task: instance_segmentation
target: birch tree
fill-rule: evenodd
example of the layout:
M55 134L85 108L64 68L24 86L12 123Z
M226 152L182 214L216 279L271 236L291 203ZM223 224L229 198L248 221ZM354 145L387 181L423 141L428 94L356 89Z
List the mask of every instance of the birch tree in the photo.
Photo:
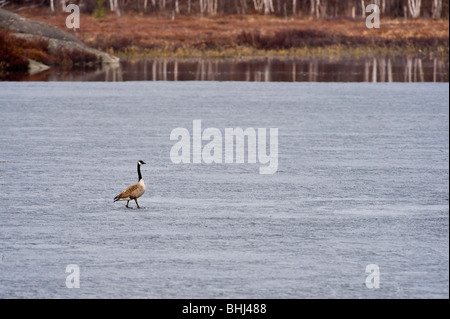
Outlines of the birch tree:
M180 14L179 4L179 0L174 0L175 2L175 9L174 9L176 14Z
M263 6L263 1L261 0L253 0L255 10L260 11L261 11L261 10Z
M121 15L119 4L119 0L114 0L114 9L116 13L116 15L120 17Z
M376 0L372 3L376 5L380 8L380 12L383 14L385 13L386 7L386 0Z
M200 13L203 15L206 13L210 15L214 15L217 14L218 6L218 0L199 0L200 9Z
M253 0L255 9L256 10L260 12L262 12L264 9L264 14L267 15L274 11L273 1L271 0Z
M421 7L421 0L408 0L408 8L411 15L414 19L418 18L420 17Z
M271 13L272 12L274 12L273 0L264 0L264 13L267 15Z
M136 10L142 12L150 12L167 16L172 13L172 16L182 14L186 15L197 14L205 16L212 16L219 13L226 14L251 14L255 12L266 15L275 14L279 16L310 16L315 18L334 17L366 18L365 8L368 4L377 4L383 16L411 18L415 19L425 16L435 19L447 18L448 0L317 0L180 0L104 0L105 6L109 7L109 11L114 12L119 16L124 12ZM64 11L68 3L86 4L80 7L83 12L88 12L96 5L97 0L0 0L0 8L10 3L25 6L17 10L41 6L43 1L48 4L51 12Z
M247 6L246 0L233 0L235 1L235 5L236 11L238 14L246 14Z
M432 18L435 19L439 19L441 18L442 8L442 0L433 0L432 3Z
M205 0L199 0L200 12L203 16L205 12L207 7L207 1Z
M326 12L327 8L328 5L327 0L311 0L310 6L310 13L312 17L315 14L317 18L324 17L326 16Z
M218 6L218 0L207 0L208 6L208 13L209 15L213 15L217 14Z

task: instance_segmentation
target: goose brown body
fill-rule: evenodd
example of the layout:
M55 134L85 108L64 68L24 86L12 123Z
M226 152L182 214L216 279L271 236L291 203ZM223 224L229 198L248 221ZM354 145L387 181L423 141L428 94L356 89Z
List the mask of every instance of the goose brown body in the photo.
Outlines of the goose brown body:
M130 200L134 200L135 201L138 208L140 208L139 203L138 205L137 199L143 195L145 193L146 187L140 171L140 166L146 163L142 161L138 161L137 168L139 181L135 184L131 185L128 187L114 198L114 202L117 201L127 201L126 207L129 208L128 204Z

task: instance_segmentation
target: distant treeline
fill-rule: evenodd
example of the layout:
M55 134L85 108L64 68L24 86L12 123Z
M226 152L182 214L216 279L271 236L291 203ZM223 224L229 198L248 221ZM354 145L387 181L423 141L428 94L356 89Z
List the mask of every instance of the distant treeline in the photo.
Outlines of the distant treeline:
M449 13L449 0L0 0L0 7L7 5L19 5L25 7L40 7L47 6L53 11L63 11L66 5L71 3L78 4L82 12L89 13L112 11L119 15L125 12L138 12L150 15L160 15L174 18L179 15L196 15L207 16L237 14L262 14L288 17L339 18L360 18L365 16L365 9L370 3L379 5L382 16L395 18L402 17L407 19L412 18L419 18L448 19Z

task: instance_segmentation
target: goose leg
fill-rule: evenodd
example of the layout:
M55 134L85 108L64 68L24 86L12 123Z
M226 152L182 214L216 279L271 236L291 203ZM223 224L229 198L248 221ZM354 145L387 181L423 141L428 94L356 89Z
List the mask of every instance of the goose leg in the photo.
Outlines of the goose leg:
M140 209L139 203L138 205L137 199L134 199L136 203L138 209L139 207Z

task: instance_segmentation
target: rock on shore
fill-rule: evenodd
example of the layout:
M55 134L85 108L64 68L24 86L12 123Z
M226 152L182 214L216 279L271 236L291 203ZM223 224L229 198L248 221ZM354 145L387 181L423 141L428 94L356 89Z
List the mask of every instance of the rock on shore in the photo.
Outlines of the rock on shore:
M0 9L0 28L4 28L10 30L14 36L26 39L42 38L48 41L50 51L57 51L61 49L78 50L84 52L95 54L102 62L104 64L116 64L119 62L119 58L90 47L69 33L54 26L41 22L25 18L19 15L3 9Z

